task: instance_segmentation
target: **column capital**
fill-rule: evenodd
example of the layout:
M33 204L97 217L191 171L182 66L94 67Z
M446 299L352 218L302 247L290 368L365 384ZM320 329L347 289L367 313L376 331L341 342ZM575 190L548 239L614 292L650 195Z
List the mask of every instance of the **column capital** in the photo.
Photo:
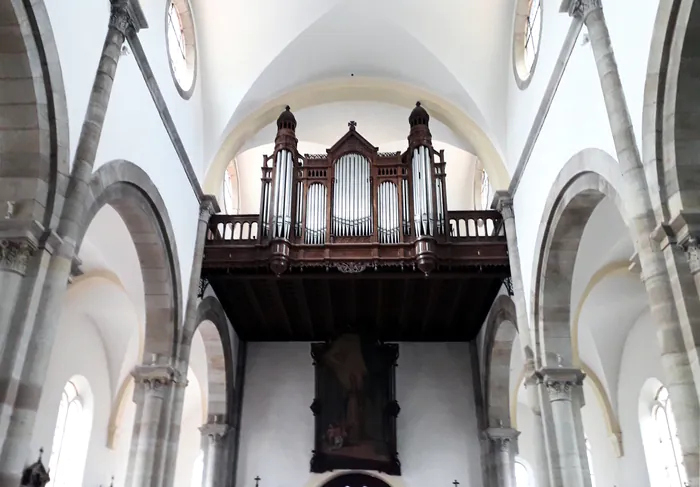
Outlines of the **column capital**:
M487 438L502 452L510 452L514 446L516 441L520 434L519 431L512 428L493 427L485 430L484 432Z
M199 429L203 436L209 437L215 440L219 440L223 438L231 429L229 425L221 423L209 423L202 425Z
M111 6L109 26L116 29L125 36L131 28L135 33L148 26L145 15L140 5L139 0L110 0Z
M511 218L514 216L513 209L513 202L512 195L508 191L504 190L499 190L495 192L491 206L502 214L504 218Z
M167 388L172 385L180 382L180 375L176 369L168 365L151 364L153 365L142 365L138 366L132 371L132 375L137 384L143 384L147 391L159 394L163 392Z
M0 271L13 272L25 276L29 261L36 250L36 245L27 239L0 239Z
M602 8L601 0L562 0L560 8L560 12L567 13L571 16L585 21L589 14L594 11Z
M551 401L570 401L572 397L573 388L577 386L582 386L586 374L579 369L566 367L545 367L536 372L540 382L545 385Z
M213 215L221 211L220 207L217 200L215 196L207 194L208 195L204 195L200 203L200 219L208 222L209 218Z

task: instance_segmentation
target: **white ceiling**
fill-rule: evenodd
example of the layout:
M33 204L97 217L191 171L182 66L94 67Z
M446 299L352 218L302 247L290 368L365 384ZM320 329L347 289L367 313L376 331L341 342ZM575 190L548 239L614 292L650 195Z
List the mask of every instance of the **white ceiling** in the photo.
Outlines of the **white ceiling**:
M298 0L294 2L263 0L248 2L221 0L193 0L197 24L208 26L198 31L199 51L201 56L205 102L205 131L210 143L219 140L226 127L232 127L267 100L307 83L353 76L372 77L398 81L424 88L450 101L467 113L485 130L502 142L505 135L505 105L514 15L514 0L465 0L457 2L441 2L439 8L430 8L421 0Z
M409 130L408 117L414 107L402 107L385 103L356 101L358 102L338 102L319 105L297 111L290 107L297 120L296 136L301 140L330 147L348 131L348 121L357 121L357 131L371 143L384 151L387 143L402 140L406 146ZM468 142L457 136L443 124L433 118L430 122L430 128L434 139L474 153L474 150ZM274 142L277 129L276 124L272 123L250 138L241 151Z

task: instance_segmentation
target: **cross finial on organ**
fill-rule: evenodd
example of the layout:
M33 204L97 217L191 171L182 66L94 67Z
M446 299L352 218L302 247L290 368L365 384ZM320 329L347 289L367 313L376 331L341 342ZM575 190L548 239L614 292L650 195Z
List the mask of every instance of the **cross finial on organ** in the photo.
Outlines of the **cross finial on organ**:
M348 124L349 127L351 131L354 131L356 129L357 123L354 121L350 121Z
M255 479L254 479L256 483L255 486L258 487L259 483L259 481L262 479L258 476L257 475Z
M454 480L453 485L456 487L458 487L460 483L456 480Z

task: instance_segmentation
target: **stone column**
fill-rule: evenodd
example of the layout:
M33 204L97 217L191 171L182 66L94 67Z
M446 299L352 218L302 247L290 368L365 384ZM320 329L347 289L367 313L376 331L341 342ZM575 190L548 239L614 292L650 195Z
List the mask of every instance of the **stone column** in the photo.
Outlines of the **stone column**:
M159 431L162 416L169 389L175 381L178 372L170 366L154 364L138 366L132 373L137 387L135 394L142 403L141 413L140 417L135 419L139 424L133 429L137 434L137 438L133 439L131 448L135 450L134 454L133 469L129 474L131 481L129 485L133 487L150 487L161 484L160 478L160 469L157 462Z
M531 367L526 366L527 368L525 383L527 398L533 417L533 429L534 457L533 472L536 480L535 484L540 487L549 487L550 483L550 475L548 459L548 443L546 433L545 423L546 419L543 413L538 392L539 382L537 377Z
M16 303L18 298L22 281L26 273L29 261L37 248L37 241L32 238L7 238L0 240L0 289L2 293L0 300L0 357L3 354L8 338Z
M183 332L180 337L179 346L177 354L177 367L181 374L186 377L189 362L191 341L198 323L195 323L199 299L198 295L201 272L209 220L213 214L219 213L220 209L215 197L211 195L205 195L200 204L200 208L195 244L184 323ZM180 428L185 391L185 387L176 387L173 392L170 419L168 427L166 453L164 465L164 474L162 487L169 487L173 485L179 440Z
M604 14L601 0L564 0L561 9L582 20L587 28L598 72L611 130L624 183L626 187L625 202L636 237L636 244L652 315L656 324L665 379L671 399L690 487L698 487L700 470L700 403L697 398L700 387L700 367L696 364L694 378L688 353L695 354L695 345L692 341L693 331L685 329L689 341L686 349L682 324L675 301L683 298L674 293L664 255L652 238L657 226L643 165L634 132Z
M225 457L226 451L225 438L230 429L228 425L220 423L209 423L200 427L205 461L204 466L202 487L217 487L224 485Z
M551 464L552 484L561 487L592 487L585 452L581 452L579 445L583 443L584 433L577 416L580 416L580 409L576 407L578 403L574 400L575 388L582 386L585 374L578 369L561 367L541 368L537 375L546 389L550 404L550 408L555 444L549 446L549 455Z
M146 23L137 0L111 0L111 12L107 32L89 100L84 122L79 139L57 232L61 242L49 262L43 285L40 304L33 325L25 333L31 333L25 354L20 354L18 350L13 350L13 361L22 361L20 385L0 384L0 395L6 397L5 408L10 417L0 456L0 485L18 485L21 472L27 459L36 415L60 312L76 248L82 232L83 211L102 129L122 46L128 31L141 29ZM14 363L9 368L16 368Z
M495 465L496 486L501 487L516 487L515 470L514 466L515 462L515 457L518 451L517 444L517 439L520 432L511 428L488 428L485 432L491 443L492 460Z
M512 197L508 191L497 191L494 196L493 205L501 213L507 241L513 293L513 301L516 309L518 333L527 370L527 376L532 378L535 368L535 354L532 346L533 340L532 331L529 324L519 252L515 218ZM534 467L538 487L549 487L548 465L546 456L545 441L545 433L542 422L542 409L535 382L531 381L533 386L529 388L530 392L527 396L529 406L535 415L534 441L538 449L537 456L537 463Z

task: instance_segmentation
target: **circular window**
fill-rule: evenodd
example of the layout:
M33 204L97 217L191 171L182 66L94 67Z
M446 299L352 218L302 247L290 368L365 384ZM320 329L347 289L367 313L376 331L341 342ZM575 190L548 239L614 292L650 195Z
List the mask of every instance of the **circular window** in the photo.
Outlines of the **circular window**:
M171 73L179 93L185 99L189 99L194 91L196 72L196 50L194 24L188 0L172 0L167 3L166 20L167 48Z
M513 55L513 59L516 82L521 89L525 89L529 85L538 57L542 26L542 4L543 0L519 0L517 4L514 32Z

